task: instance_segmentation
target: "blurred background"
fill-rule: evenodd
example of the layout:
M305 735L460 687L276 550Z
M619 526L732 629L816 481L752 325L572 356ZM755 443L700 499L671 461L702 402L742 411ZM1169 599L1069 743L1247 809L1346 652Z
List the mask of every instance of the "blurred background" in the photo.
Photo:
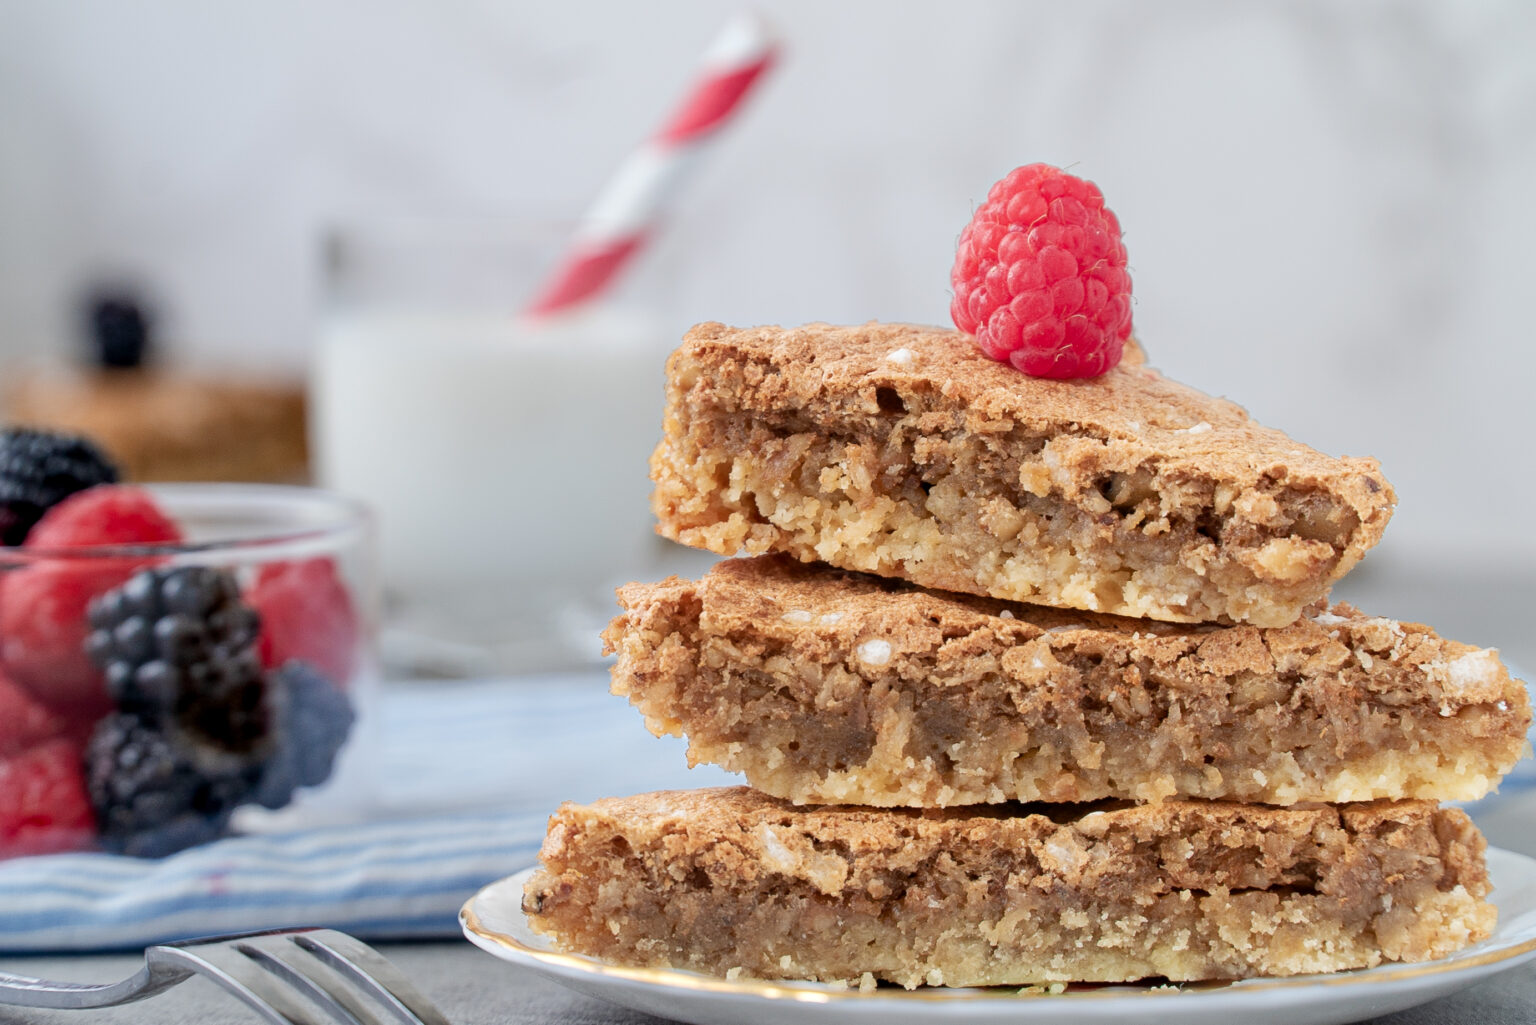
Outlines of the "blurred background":
M1525 620L1534 603L1536 476L1529 447L1536 348L1529 344L1531 239L1536 236L1536 6L1521 3L989 2L769 1L757 5L783 39L782 61L676 199L674 212L606 304L646 327L635 421L659 424L661 356L690 322L946 321L953 241L991 182L1016 165L1043 159L1097 181L1125 226L1136 295L1135 327L1157 366L1328 452L1378 456L1402 503L1384 542L1340 591L1383 614L1431 621L1448 633L1536 663ZM157 367L215 379L301 395L336 288L338 245L351 226L425 222L523 242L574 222L627 152L662 120L731 8L703 0L545 4L459 0L229 3L0 2L0 363L12 402L23 402L40 364L68 365L81 351L81 297L102 285L142 298L152 311ZM593 463L531 458L530 442L609 409L581 379L610 356L576 340L564 368L511 359L499 381L545 396L536 416L480 424L489 454L454 470L499 481L426 496L449 524L472 502L537 501L592 475ZM397 372L366 387L407 426L455 405L453 380L436 381L438 406L411 407L411 375ZM644 529L644 470L637 465L612 492L609 523ZM411 480L419 454L376 437L374 474ZM537 270L507 275L505 305L525 302ZM609 575L638 575L671 556L649 548ZM504 548L550 548L518 530L504 530ZM380 507L389 574L393 507ZM576 562L586 557L576 536L556 538ZM464 275L482 265L461 245Z

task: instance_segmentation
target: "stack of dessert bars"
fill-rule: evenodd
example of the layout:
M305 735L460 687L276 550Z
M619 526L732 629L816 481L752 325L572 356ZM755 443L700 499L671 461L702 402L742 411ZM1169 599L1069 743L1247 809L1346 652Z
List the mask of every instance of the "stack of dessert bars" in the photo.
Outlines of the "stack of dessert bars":
M612 678L656 734L686 735L690 758L743 773L751 787L660 793L560 808L524 897L531 923L565 948L632 965L665 965L717 974L912 986L1209 979L1320 972L1439 957L1488 936L1494 922L1482 839L1464 813L1437 803L1484 796L1521 756L1531 713L1526 691L1492 653L1325 600L1328 589L1381 537L1395 498L1374 460L1328 457L1148 368L1133 345L1119 368L1089 382L1033 379L983 357L963 334L905 326L734 329L699 325L670 360L665 436L652 461L663 534L729 556L700 580L627 585L606 641L618 655Z

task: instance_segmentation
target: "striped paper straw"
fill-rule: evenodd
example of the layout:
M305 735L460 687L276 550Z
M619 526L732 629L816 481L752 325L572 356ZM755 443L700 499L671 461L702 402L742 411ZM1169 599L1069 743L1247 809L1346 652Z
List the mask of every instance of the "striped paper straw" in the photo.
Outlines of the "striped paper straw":
M570 309L602 293L650 238L681 181L698 160L698 155L742 107L745 97L775 61L779 47L760 18L743 14L727 25L705 53L699 75L677 109L658 132L628 156L581 221L568 251L525 311L532 316L543 316Z

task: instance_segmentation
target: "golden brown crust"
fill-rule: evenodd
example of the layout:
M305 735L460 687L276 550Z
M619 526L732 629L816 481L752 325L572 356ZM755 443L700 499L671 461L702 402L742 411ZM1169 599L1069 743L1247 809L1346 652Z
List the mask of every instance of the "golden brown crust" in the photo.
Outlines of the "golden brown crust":
M857 980L863 973L904 984L1019 984L1057 980L1116 981L1156 976L1191 979L1320 971L1436 957L1487 935L1493 922L1481 838L1462 812L1419 802L1292 808L1197 802L1105 808L1055 806L929 811L845 807L799 809L746 788L655 793L560 808L541 852L542 868L528 883L523 903L533 925L566 947L626 963L675 966L722 974L738 969L757 976Z
M958 332L903 325L735 329L709 322L692 328L670 360L665 436L652 461L656 510L665 536L725 554L774 550L950 590L1173 621L1290 622L1381 538L1395 498L1374 460L1328 457L1250 419L1240 407L1168 380L1140 363L1138 351L1108 375L1088 381L1036 380L988 359Z
M691 762L718 762L772 795L807 803L937 806L1018 800L1222 798L1283 804L1385 798L1474 799L1491 790L1521 755L1532 716L1526 689L1491 652L1440 638L1428 627L1367 616L1348 606L1318 607L1287 628L1152 623L918 589L911 585L767 556L719 563L701 580L628 585L618 592L623 610L604 635L617 654L612 687L641 709L652 732L689 736Z

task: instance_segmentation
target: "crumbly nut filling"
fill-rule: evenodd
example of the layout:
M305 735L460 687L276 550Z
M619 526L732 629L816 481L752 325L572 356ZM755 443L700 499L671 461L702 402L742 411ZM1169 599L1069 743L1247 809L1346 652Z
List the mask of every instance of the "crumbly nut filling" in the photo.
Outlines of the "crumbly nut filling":
M721 562L702 580L629 585L619 593L624 609L605 636L619 658L613 669L614 690L637 705L653 733L687 735L690 759L743 772L754 787L798 803L928 807L1009 801L1159 800L1176 797L1219 798L1277 804L1386 798L1473 799L1488 793L1521 755L1532 715L1525 689L1491 653L1442 639L1424 626L1368 617L1343 604L1278 629L1151 624L935 593L775 557Z
M1463 813L1413 801L1286 810L1229 804L1173 803L1155 807L1055 808L956 813L854 808L796 809L745 788L641 795L559 810L523 900L532 924L564 947L625 964L671 966L713 973L858 983L866 976L903 985L1020 985L1060 981L1188 980L1321 972L1438 957L1487 935L1493 924L1481 839Z

